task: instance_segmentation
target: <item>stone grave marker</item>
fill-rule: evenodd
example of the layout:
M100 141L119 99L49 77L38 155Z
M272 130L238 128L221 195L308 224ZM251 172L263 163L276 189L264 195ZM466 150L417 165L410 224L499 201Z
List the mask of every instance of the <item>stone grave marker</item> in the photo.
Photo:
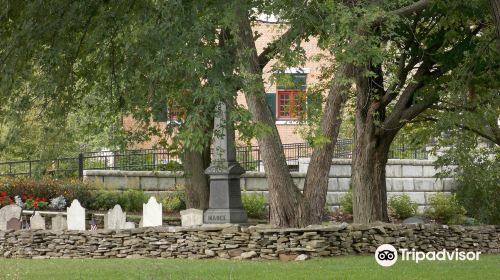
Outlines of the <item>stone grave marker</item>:
M205 170L205 174L209 175L210 179L210 188L209 207L204 214L204 223L211 224L234 223L247 223L247 214L243 207L241 200L240 177L245 171L241 165L237 161L235 143L235 134L234 127L225 124L230 123L230 112L231 106L225 103L221 103L217 105L214 123L214 131L220 131L220 134L214 134L214 151L210 166Z
M119 205L115 205L113 209L111 209L105 214L104 219L104 228L107 229L112 229L117 230L125 228L126 220L126 213L123 212L121 206Z
M156 197L150 197L150 198L146 204L143 204L143 218L142 222L143 222L142 226L145 227L150 227L161 226L162 224L162 204L157 202L155 198Z
M425 222L421 217L415 216L411 216L413 217L410 217L406 219L401 223L405 224L425 224Z
M58 214L54 217L52 217L52 230L56 231L60 231L68 229L67 228L67 221L65 217L62 214Z
M135 223L133 222L126 222L124 228L125 229L134 229L135 227Z
M10 219L6 222L6 230L20 230L21 228L21 222L18 218L14 218L14 217Z
M203 224L203 210L195 209L196 208L192 208L181 211L180 210L181 219L181 223L183 227L197 226Z
M45 222L45 218L43 218L37 211L30 219L31 230L32 229L43 229L43 231L46 227Z
M14 205L9 205L4 207L0 209L0 230L4 230L4 232L7 228L7 222L13 218L17 218L18 219L18 221L21 216L22 208L17 205L12 204Z
M72 201L71 206L67 208L67 226L68 230L85 230L85 208L82 207L79 201L75 199L75 200Z

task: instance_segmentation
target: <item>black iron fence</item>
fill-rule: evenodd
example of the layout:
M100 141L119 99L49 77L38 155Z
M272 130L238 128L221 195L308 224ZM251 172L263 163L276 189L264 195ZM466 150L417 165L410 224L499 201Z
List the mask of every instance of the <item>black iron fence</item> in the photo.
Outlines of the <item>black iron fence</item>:
M83 170L123 170L146 171L182 171L182 162L177 154L164 149L144 149L142 150L108 151L80 153L77 157L67 157L48 160L28 160L0 162L0 176L35 176L48 175L56 177L83 177ZM248 171L263 171L261 152L258 146L237 147L237 161ZM299 158L311 157L313 148L306 143L283 144L285 155L290 171L299 171ZM426 159L428 154L422 149L417 149L401 144L394 144L388 157L393 158ZM334 151L334 158L352 158L353 139L339 139Z

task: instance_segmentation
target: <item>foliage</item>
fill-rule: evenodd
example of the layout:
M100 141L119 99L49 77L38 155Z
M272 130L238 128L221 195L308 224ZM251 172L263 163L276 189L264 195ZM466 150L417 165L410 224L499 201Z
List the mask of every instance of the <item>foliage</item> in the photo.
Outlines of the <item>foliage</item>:
M161 202L163 206L163 210L167 212L178 212L178 211L186 209L186 194L184 186L180 185L177 185L164 195L157 196L157 199Z
M266 207L268 203L266 198L264 194L243 192L241 198L243 206L243 207L247 212L248 217L253 218L261 219L266 218Z
M150 170L154 170L154 165L153 158L152 154L144 154L144 152L138 151L136 152L132 152L129 154L119 156L116 162L116 168L119 170L142 170L146 171Z
M138 212L142 211L143 203L146 203L148 198L146 194L141 190L140 190L129 189L124 192L119 194L118 203L125 211L129 211Z
M405 219L409 217L414 216L418 207L417 203L413 202L408 194L402 194L404 195L390 197L388 205L392 212L393 213L400 219Z
M486 142L483 139L472 133L458 130L449 130L447 138L440 141L438 147L444 151L437 162L444 170L438 174L441 177L453 177L459 182L456 191L456 197L465 208L468 214L482 223L495 224L500 224L500 213L498 210L500 206L500 146Z
M158 168L161 171L182 171L183 169L183 165L177 161L169 161L168 163L164 164L160 164Z
M60 195L60 196L54 198L50 200L49 208L57 210L61 210L65 209L65 208L67 204L66 200L64 196Z
M17 195L14 196L14 200L12 200L10 195L5 191L0 191L0 208L9 205L16 204L21 207L26 209L35 210L44 210L48 208L48 203L46 198L44 197L41 198L30 195L29 196L25 195L21 196Z
M39 179L23 177L4 178L6 177L0 179L0 189L14 196L19 196L25 200L27 200L24 197L54 198L62 195L70 202L74 199L78 199L84 207L89 207L92 199L91 187L87 184L78 180L71 179L67 180L61 180L44 177Z
M348 189L350 190L340 199L340 205L343 212L351 214L353 213L353 198L352 189Z
M27 199L24 203L26 209L33 210L46 210L48 207L48 203L44 197L42 201L38 196L36 199ZM44 200L46 201L43 201Z
M460 204L455 195L450 195L443 193L438 193L429 198L429 203L430 207L426 213L429 217L440 221L446 224L462 224L465 220L466 209Z
M102 191L98 191L92 204L91 205L91 209L98 210L104 210L106 211L113 208L116 204L119 204L119 198L120 196L118 192L114 191L104 190L100 190Z
M3 191L1 192L0 193L0 208L1 208L5 206L10 205L16 202L14 199L14 202L8 194L7 196L7 192Z

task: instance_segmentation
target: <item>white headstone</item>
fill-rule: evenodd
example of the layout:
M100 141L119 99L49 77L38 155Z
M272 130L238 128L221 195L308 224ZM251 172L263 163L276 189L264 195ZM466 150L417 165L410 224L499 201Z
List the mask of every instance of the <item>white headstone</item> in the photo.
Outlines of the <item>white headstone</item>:
M52 228L50 228L54 231L59 231L66 230L67 228L67 223L66 218L61 214L59 214L54 217L52 217Z
M126 222L124 228L125 229L134 229L135 227L135 223L133 222Z
M142 221L143 221L142 227L150 227L161 226L162 224L162 204L157 202L155 198L156 197L150 197L150 198L146 204L143 204L143 217Z
M85 208L82 207L78 200L75 199L71 204L71 206L67 208L67 226L68 230L85 230Z
M4 230L3 231L7 230L7 223L10 219L15 218L20 219L22 210L22 208L17 205L11 204L13 205L7 205L0 209L0 230Z
M38 212L30 218L30 223L31 229L45 229L45 218L43 218Z
M105 215L104 220L105 225L104 226L105 229L114 229L116 230L125 228L126 218L126 213L123 212L121 206L119 205L115 205L113 209L109 210Z
M192 208L181 211L180 210L181 219L181 223L183 227L197 226L203 224L203 210L195 209L196 208Z

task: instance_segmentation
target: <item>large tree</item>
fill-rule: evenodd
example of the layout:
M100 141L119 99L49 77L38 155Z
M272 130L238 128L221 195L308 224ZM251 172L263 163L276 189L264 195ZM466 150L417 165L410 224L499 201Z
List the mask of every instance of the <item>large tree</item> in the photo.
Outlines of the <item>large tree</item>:
M338 42L334 46L338 51L336 56L356 65L353 76L356 85L355 150L353 157L352 174L354 222L366 223L378 220L388 221L385 169L391 144L400 130L407 124L440 100L440 90L467 53L475 49L486 19L483 2L471 1L466 3L451 1L402 1L406 6L390 1L358 1L356 6L347 5L341 8L342 13L337 13L339 29L344 30L343 34L334 34Z
M184 154L187 180L188 204L193 207L206 208L208 200L208 184L203 172L207 164L207 149L210 145L212 121L216 102L232 97L236 90L233 76L220 73L232 73L232 64L227 55L231 47L218 44L218 37L221 18L217 12L224 5L193 2L154 1L89 1L81 2L53 1L38 2L2 1L3 8L0 18L0 123L12 122L13 116L22 117L34 108L40 108L39 118L46 120L47 129L54 125L54 120L65 121L83 106L91 108L83 114L99 114L105 118L113 116L132 115L140 128L130 139L135 140L146 140L153 136L163 137L161 143ZM165 111L166 104L184 112L181 122L172 121L160 126L151 122Z

